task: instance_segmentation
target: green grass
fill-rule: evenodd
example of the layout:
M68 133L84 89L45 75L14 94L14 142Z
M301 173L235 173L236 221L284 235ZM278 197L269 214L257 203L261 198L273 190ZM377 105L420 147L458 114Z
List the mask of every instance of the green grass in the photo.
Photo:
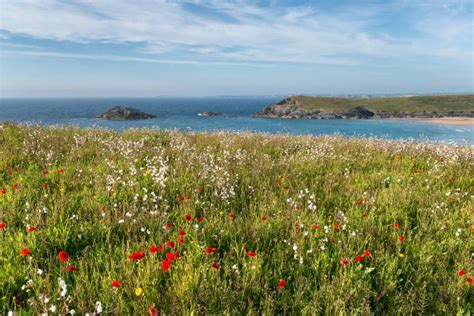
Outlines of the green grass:
M321 314L473 314L474 291L467 278L473 276L473 188L472 147L438 145L371 139L223 133L187 133L145 130L131 130L121 133L96 129L25 127L3 124L0 128L0 189L5 188L5 194L0 194L0 221L8 226L0 232L0 313L40 314L55 306L57 313L65 314L73 309L79 314L93 313L99 301L104 313L144 315L155 304L160 315ZM161 253L149 253L150 245L163 245L174 240L179 256L166 272L160 267L170 248ZM138 250L147 253L141 261L131 261L128 256ZM71 256L67 263L57 258L61 249ZM354 260L365 251L372 253L357 264ZM66 283L67 294L61 293L60 278ZM30 249L31 257L19 255L23 248ZM214 253L205 254L206 247L217 248ZM119 288L111 287L114 280L122 282ZM77 272L66 271L69 265L76 266ZM248 250L257 253L254 258L247 256ZM287 283L283 288L277 287L281 279ZM37 230L27 233L28 226L34 226ZM193 218L189 223L184 217L188 214ZM462 269L467 275L457 276ZM184 237L183 245L176 241Z
M424 96L402 97L359 99L336 98L328 97L319 97L299 96L291 97L296 99L301 103L300 107L308 110L312 109L335 110L350 110L358 106L362 106L372 111L387 111L412 113L415 112L448 112L452 111L461 112L474 112L474 95L447 95L445 96Z

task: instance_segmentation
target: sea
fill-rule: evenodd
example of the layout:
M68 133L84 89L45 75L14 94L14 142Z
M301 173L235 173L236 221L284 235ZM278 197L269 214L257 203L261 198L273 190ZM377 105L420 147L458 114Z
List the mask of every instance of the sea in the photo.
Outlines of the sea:
M22 123L38 123L42 125L92 127L98 127L122 131L129 128L137 128L176 129L184 131L240 131L266 133L281 133L299 135L320 135L333 134L360 137L377 137L391 139L405 139L428 142L439 142L474 145L474 125L446 125L398 120L318 120L296 119L274 119L254 118L250 116L269 104L279 101L283 97L190 97L186 98L168 97L156 97L154 98L0 98L0 122L7 121ZM132 121L108 121L95 118L101 113L116 105L131 107L156 116L155 119ZM199 113L205 111L219 112L223 115L212 117L200 117Z

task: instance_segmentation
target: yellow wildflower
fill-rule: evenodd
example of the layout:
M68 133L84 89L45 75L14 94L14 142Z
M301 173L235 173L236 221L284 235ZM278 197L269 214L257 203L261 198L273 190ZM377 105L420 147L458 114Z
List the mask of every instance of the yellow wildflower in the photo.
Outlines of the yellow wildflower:
M135 295L138 296L142 295L143 291L141 287L137 287L135 290Z

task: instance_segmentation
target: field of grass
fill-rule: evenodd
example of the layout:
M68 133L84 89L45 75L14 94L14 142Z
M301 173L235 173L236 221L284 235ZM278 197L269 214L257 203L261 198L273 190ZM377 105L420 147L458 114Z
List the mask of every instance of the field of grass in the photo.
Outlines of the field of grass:
M342 110L350 110L358 106L362 106L372 111L407 112L405 113L422 112L448 112L452 111L459 112L474 112L474 95L454 95L432 96L395 97L376 98L364 99L357 99L321 97L297 96L293 97L301 103L300 107L305 109Z
M37 314L90 314L149 315L332 314L472 314L474 310L474 287L473 198L474 178L472 147L330 136L320 137L252 134L248 133L188 133L146 130L129 130L122 133L95 129L61 128L0 124L0 313Z

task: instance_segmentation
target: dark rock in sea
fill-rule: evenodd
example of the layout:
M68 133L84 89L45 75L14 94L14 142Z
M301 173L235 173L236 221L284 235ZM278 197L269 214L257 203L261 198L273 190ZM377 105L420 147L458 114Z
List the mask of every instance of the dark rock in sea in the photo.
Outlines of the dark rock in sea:
M156 116L142 112L136 109L132 108L124 107L120 106L116 106L97 116L97 118L109 120L138 120L155 118Z
M202 112L198 114L199 116L204 117L212 117L222 115L222 113L217 112L213 112L207 111L206 112Z

